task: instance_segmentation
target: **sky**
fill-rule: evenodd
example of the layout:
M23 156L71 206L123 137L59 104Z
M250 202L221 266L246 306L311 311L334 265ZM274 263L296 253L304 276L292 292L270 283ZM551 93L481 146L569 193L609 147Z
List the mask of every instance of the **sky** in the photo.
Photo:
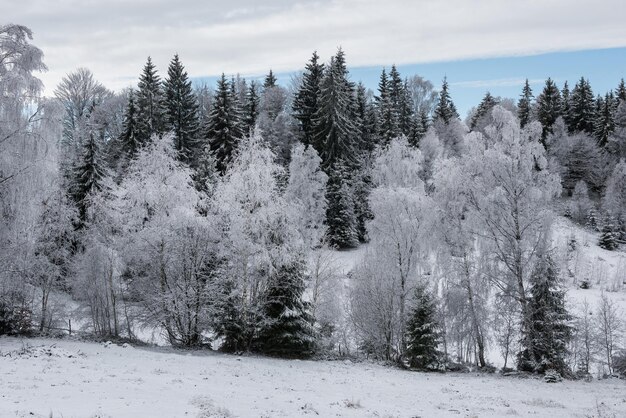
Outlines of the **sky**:
M49 71L41 76L50 95L63 76L79 67L90 68L97 79L114 91L135 84L149 54L163 75L173 54L178 53L190 75L196 79L211 78L222 73L257 77L272 69L283 78L302 68L315 49L326 60L341 46L345 50L353 81L363 80L367 86L375 88L381 68L396 63L403 75L420 74L439 86L443 77L447 76L455 102L463 115L489 90L494 95L517 97L524 79L528 77L537 92L548 75L560 84L567 79L571 84L582 75L589 78L595 91L602 93L616 86L626 69L626 0L332 0L302 1L274 0L178 0L19 0L0 0L1 23L20 23L34 31L33 43L43 50Z

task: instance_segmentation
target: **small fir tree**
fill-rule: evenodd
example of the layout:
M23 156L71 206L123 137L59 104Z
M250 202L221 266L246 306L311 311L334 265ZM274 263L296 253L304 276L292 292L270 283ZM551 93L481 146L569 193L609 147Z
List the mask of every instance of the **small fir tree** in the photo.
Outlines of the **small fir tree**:
M601 232L601 234L598 245L602 248L611 251L615 250L618 247L616 230L615 225L615 220L611 215L607 215L604 222Z
M419 282L415 288L414 299L414 307L410 313L406 328L406 345L405 356L411 368L422 370L433 370L439 368L442 358L442 353L438 350L441 340L441 329L436 319L437 311L436 303L433 295L427 288L425 283Z
M309 304L302 298L306 287L304 280L306 266L302 255L294 261L277 267L275 273L270 277L263 307L263 319L258 337L255 342L256 348L264 354L289 358L296 358L309 357L315 350L315 332L313 326L313 319L309 312Z
M568 351L568 344L572 336L571 317L565 306L565 293L561 288L559 280L557 267L550 255L546 254L539 261L530 278L530 293L527 304L527 318L522 327L521 351L518 355L518 370L543 373L549 370L554 370L562 375L567 374L569 369L566 362Z

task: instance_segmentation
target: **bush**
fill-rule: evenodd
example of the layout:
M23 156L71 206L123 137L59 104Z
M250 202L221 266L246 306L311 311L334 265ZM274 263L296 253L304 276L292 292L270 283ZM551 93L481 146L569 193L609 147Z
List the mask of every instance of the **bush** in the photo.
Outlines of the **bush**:
M614 365L614 369L617 374L622 378L626 378L626 350L622 350L620 353L615 356L613 361Z
M32 322L32 313L29 308L21 307L16 307L0 301L0 335L15 335L26 334L31 330Z

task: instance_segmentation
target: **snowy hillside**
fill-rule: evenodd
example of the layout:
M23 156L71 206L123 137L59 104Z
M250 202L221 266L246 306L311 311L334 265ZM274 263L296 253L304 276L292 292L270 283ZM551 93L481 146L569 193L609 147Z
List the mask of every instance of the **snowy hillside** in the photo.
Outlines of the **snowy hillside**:
M556 221L553 228L553 243L560 257L562 274L565 279L564 283L568 289L567 294L571 307L574 313L585 299L593 308L603 293L616 303L619 309L626 315L626 253L623 248L617 251L608 251L597 246L600 234L578 226L565 218L559 217ZM568 254L568 243L575 236L576 244L575 249ZM581 283L586 280L591 288L581 289Z
M138 348L63 340L0 338L0 417L7 417L121 418L152 417L269 417L330 416L343 417L473 417L532 416L536 417L595 416L617 417L626 415L626 381L613 379L588 383L580 381L548 384L540 380L476 374L426 374L398 370L368 363L309 361L290 361L252 357L239 357L206 352L191 352Z

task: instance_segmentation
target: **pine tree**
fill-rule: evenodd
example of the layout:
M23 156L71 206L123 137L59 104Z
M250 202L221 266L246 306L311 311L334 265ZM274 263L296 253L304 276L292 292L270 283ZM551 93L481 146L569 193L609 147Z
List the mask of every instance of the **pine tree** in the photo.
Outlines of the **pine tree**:
M93 133L86 139L82 147L82 153L77 164L74 168L74 182L71 188L72 197L77 206L79 213L80 226L83 227L87 219L89 204L89 199L103 188L103 181L107 174L106 168L103 161L98 140Z
M322 81L319 107L313 118L313 139L312 144L322 159L322 166L326 170L340 160L348 164L356 163L354 148L357 142L358 127L354 121L355 107L353 92L354 88L352 83L348 80L348 74L343 51L339 49L337 53L331 60L330 64L326 70Z
M546 146L546 139L552 132L552 127L559 116L561 116L562 107L561 96L557 87L550 77L548 78L542 92L537 99L537 117L542 126L542 143Z
M358 148L367 153L373 152L378 142L378 120L375 107L370 99L365 87L362 82L359 82L356 89L356 112L361 136Z
M434 114L434 120L440 119L446 124L448 124L452 118L459 118L459 115L449 93L448 88L448 84L447 79L448 78L444 77L441 90L439 94L439 98Z
M348 184L348 170L341 162L337 162L331 168L328 173L328 179L326 195L327 203L326 218L328 241L331 246L341 249L357 247L358 243L357 218L356 220L354 197L351 189Z
M518 102L518 116L520 123L520 127L523 128L531 121L532 113L532 104L533 94L527 78L520 98Z
M263 87L265 89L271 88L276 86L277 79L274 75L271 69L270 70L267 76L265 77Z
M419 282L415 288L414 299L414 307L410 313L406 328L406 345L405 356L411 368L423 370L431 370L439 368L442 358L442 354L438 348L441 341L441 335L440 326L437 322L436 317L437 310L436 303L432 294L427 288L425 283Z
M470 129L473 130L476 128L480 119L485 116L488 115L492 108L500 102L489 93L491 92L487 92L479 105L471 119L470 124Z
M270 277L263 307L263 320L259 334L255 342L256 349L265 354L270 355L289 358L299 358L311 356L315 348L315 333L313 327L313 319L309 312L309 303L302 298L306 288L304 280L306 268L304 257L300 256L296 260L284 265L277 266L274 274Z
M570 109L570 122L568 126L571 132L579 132L583 131L589 134L593 134L594 126L595 105L594 96L589 81L581 77L581 78L572 91Z
M258 87L254 80L252 80L248 88L243 108L243 120L245 132L246 134L254 130L259 113L260 97L258 91Z
M611 136L615 128L613 106L615 99L612 92L606 94L605 98L600 103L600 107L597 112L594 125L594 136L601 147L605 147L607 145L609 137Z
M396 137L400 134L408 135L410 131L412 116L412 111L411 98L408 96L406 84L409 81L403 81L395 65L392 65L389 75L389 94L392 106L396 116L397 130Z
M399 137L399 116L393 100L391 84L385 69L383 69L379 83L379 95L375 97L378 114L378 126L379 130L378 134L381 140L382 144L389 144L393 138Z
M616 107L622 102L626 102L626 85L624 79L625 78L622 78L616 90L615 95L616 104L615 107Z
M563 87L561 91L561 101L562 105L561 114L565 123L565 124L569 131L571 131L571 97L568 83L566 80Z
M312 144L314 131L314 116L318 110L321 91L320 85L324 74L324 64L319 62L319 56L314 52L309 63L306 65L302 80L302 83L294 98L292 109L294 118L298 120L300 125L301 141L306 145Z
M133 90L130 90L128 97L128 101L124 117L123 128L122 133L119 139L121 151L125 154L126 158L133 159L142 144L139 142L137 120L137 111L134 98L135 94Z
M215 93L213 106L209 117L207 131L207 138L209 142L216 159L216 165L219 172L223 175L229 165L239 141L242 137L241 122L240 117L230 85L223 73L217 84L217 89Z
M220 280L216 286L215 299L212 307L214 311L213 322L212 326L217 338L221 339L220 350L227 352L235 353L248 350L248 342L251 338L246 332L247 328L240 307L241 299L233 280L225 278L224 280Z
M605 219L604 224L601 231L601 234L598 245L602 248L611 251L612 251L618 248L616 229L615 224L615 220L611 215L607 215Z
M165 111L160 77L159 77L150 57L149 56L139 81L136 104L137 108L137 135L139 143L144 147L149 141L153 134L161 135L164 131L165 119Z
M426 110L422 108L414 120L412 131L408 138L410 144L418 148L421 140L426 134L430 126L430 120Z
M587 215L585 227L598 231L598 223L596 210L592 208L593 209L590 209Z
M198 157L199 149L199 139L198 137L199 125L197 114L198 107L196 101L188 75L179 59L177 53L172 60L168 69L168 77L164 83L166 116L167 118L167 128L173 132L174 138L175 148L181 161L190 164L195 163Z
M529 313L527 323L523 324L521 345L523 350L518 354L518 369L525 371L544 373L548 370L554 370L562 375L569 372L566 360L568 352L568 344L572 336L572 329L569 323L572 319L565 307L565 293L560 286L557 267L551 256L547 254L540 259L530 278L530 294L527 307Z

